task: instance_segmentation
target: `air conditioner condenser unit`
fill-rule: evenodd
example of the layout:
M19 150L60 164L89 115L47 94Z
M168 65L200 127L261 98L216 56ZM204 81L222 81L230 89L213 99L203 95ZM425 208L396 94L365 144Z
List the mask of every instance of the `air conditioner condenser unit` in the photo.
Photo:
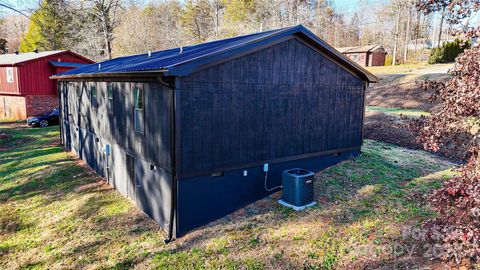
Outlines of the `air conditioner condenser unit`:
M284 171L282 175L282 182L283 190L282 199L277 202L283 205L289 207L297 211L299 211L312 206L317 203L313 201L314 195L314 172L303 169L295 168L293 169L289 169Z

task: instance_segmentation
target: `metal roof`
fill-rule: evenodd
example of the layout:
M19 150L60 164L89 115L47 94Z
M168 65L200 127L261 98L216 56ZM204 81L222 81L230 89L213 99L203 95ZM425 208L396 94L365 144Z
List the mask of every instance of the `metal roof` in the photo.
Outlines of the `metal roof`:
M59 67L81 67L86 65L88 64L82 63L68 62L50 61L49 62L52 66Z
M203 66L243 53L253 51L259 47L266 45L274 41L293 35L298 35L303 37L314 45L325 51L332 57L344 64L358 74L365 80L371 82L376 82L378 79L372 74L346 57L322 40L316 36L302 25L268 31L189 46L136 55L121 57L93 64L88 65L52 76L52 78L57 79L89 77L101 77L125 74L140 74L151 73L160 74L166 76L184 76L190 74Z
M35 59L44 57L64 52L66 52L65 50L63 50L58 51L47 51L39 52L37 53L33 52L14 54L4 54L0 55L0 65L12 65L17 64Z
M364 46L348 47L335 48L342 53L360 53L374 51L378 49L382 49L384 48L380 45L368 45Z

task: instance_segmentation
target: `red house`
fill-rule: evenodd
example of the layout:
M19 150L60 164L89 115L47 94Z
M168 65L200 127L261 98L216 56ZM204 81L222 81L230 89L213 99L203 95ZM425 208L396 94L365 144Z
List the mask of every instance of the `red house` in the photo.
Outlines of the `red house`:
M56 81L48 78L52 75L95 62L77 54L67 50L57 51L34 52L15 54L8 54L0 55L0 119L12 119L17 120L24 119L30 116L38 114L58 106Z

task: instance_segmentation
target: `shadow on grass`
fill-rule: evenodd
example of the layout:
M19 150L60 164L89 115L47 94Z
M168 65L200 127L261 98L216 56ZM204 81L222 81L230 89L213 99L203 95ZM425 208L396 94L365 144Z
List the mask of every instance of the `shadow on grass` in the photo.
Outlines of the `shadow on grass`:
M0 148L4 151L10 150L19 146L22 146L26 144L35 144L35 141L44 141L41 139L45 139L53 141L59 141L59 136L48 136L48 133L54 132L59 134L59 126L53 126L45 128L31 128L26 125L14 124L0 124L0 132L9 135L8 137L0 140Z
M63 159L56 159L54 162L50 161L42 161L17 165L13 163L6 175L2 176L3 182L2 184L5 185L20 178L29 180L16 184L9 188L0 189L0 200L8 200L10 199L23 200L39 194L61 190L65 192L73 190L73 187L79 184L78 180L72 179L75 174L82 171L80 167L74 167L74 160L70 158ZM43 155L48 155L61 152L58 148L44 151L38 151L43 154L34 155L36 157L40 157ZM45 168L39 170L29 171L31 169L40 168L46 166ZM25 173L20 173L25 170Z
M22 159L26 159L33 158L44 155L63 152L63 149L59 146L54 146L48 145L44 146L40 145L33 149L29 144L28 146L18 147L14 149L16 150L11 150L0 155L1 159L1 164L6 164L13 161L19 161Z
M43 157L54 154L62 153L64 151L59 147L53 147L49 148L42 148L35 150L31 151L27 154L18 156L14 158L6 158L4 163L0 163L0 165L4 165L6 172L0 174L0 177L7 181L12 177L18 177L17 172L24 171L28 171L29 169L33 169L48 165L53 165L64 162L74 160L70 158L58 160L59 159L55 160L55 164L48 160L36 159ZM35 158L38 162L29 162L25 164L25 160ZM24 174L23 174L23 176L29 176Z

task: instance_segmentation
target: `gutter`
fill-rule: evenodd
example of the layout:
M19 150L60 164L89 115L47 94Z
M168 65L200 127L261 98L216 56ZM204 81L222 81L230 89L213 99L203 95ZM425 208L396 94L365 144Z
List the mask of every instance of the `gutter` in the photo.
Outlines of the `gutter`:
M121 77L134 77L157 76L162 74L162 73L168 71L164 69L158 69L160 70L144 71L114 72L90 73L86 73L67 75L53 75L48 78L53 79L60 80L71 79L94 78L102 78L109 77L107 78L116 77L114 78ZM166 83L161 83L164 84Z
M166 239L164 239L164 243L168 244L174 240L174 231L175 219L176 215L175 214L177 206L177 182L176 161L176 155L175 146L176 148L175 134L176 130L175 126L175 122L176 117L175 113L176 109L175 96L175 83L168 83L164 81L163 77L158 77L160 84L172 90L172 97L171 116L170 120L171 132L170 134L171 138L171 173L172 177L171 194L171 202L169 222L168 231L168 235Z

